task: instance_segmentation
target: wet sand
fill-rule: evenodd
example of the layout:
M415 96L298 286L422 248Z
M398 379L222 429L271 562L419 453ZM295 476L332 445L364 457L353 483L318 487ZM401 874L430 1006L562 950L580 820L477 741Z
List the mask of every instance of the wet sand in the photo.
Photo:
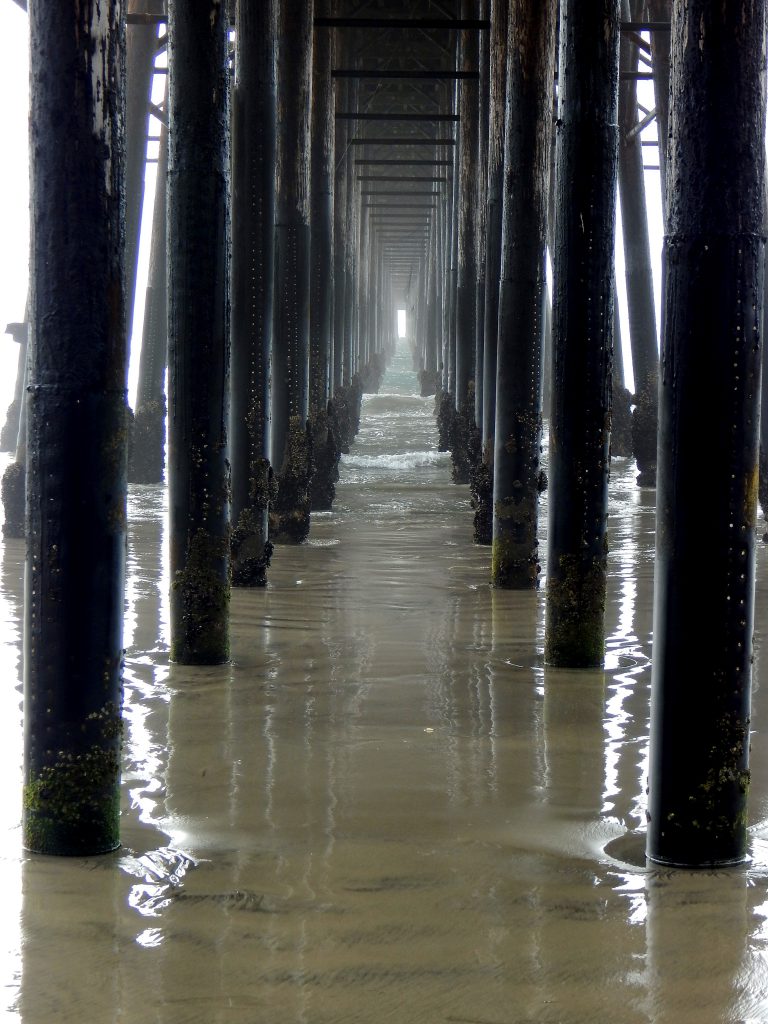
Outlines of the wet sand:
M543 665L543 594L494 591L488 586L489 550L472 546L468 492L451 484L447 458L436 453L430 401L408 396L416 384L400 359L378 396L365 399L363 431L345 464L335 512L314 517L309 544L277 549L267 590L232 592L232 664L195 670L168 664L164 492L150 487L132 489L126 622L126 730L121 850L99 859L67 860L31 856L20 850L20 624L22 545L5 542L0 581L3 740L0 755L5 781L0 798L0 878L3 888L0 1019L34 1024L119 1021L123 1024L379 1024L520 1024L765 1022L768 1018L768 778L761 651L768 624L768 552L759 551L750 865L725 871L693 872L646 867L642 854L652 625L653 493L635 488L633 464L613 461L607 664L604 672L554 670Z

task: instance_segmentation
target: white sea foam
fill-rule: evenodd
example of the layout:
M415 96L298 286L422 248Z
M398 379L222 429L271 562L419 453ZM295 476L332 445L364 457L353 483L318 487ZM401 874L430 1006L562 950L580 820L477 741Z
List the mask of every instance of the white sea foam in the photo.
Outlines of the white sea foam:
M448 464L449 458L448 453L433 451L418 451L395 453L389 453L378 455L360 455L352 454L342 456L342 465L350 469L372 469L395 472L431 466L437 466Z

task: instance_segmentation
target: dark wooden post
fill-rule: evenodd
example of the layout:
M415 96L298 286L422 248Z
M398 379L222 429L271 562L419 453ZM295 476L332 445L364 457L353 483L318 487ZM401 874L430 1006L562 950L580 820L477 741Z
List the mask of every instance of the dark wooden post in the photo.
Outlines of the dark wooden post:
M508 17L508 0L491 0L490 59L491 73L489 97L489 115L486 252L486 290L484 314L484 370L482 440L484 445L493 438L495 426L496 377L496 361L498 326L498 300L501 275L501 247L503 211L504 149L504 131L506 99Z
M311 289L310 318L310 391L309 414L312 428L314 469L311 487L311 509L316 510L330 510L334 499L340 453L328 413L333 369L334 275L335 91L332 78L333 32L320 28L315 33L313 63L311 171ZM318 0L316 7L318 14L330 14L333 6L331 0Z
M276 81L275 60L276 14L275 0L239 0L236 9L236 43L233 109L232 184L232 313L231 332L232 354L231 428L232 440L232 581L235 586L265 586L271 551L268 518L274 478L269 460L270 362L274 300L274 230L276 130Z
M475 238L474 242L476 261L475 336L474 377L474 423L481 432L483 418L484 386L484 368L486 265L487 249L486 245L488 210L488 174L490 103L490 62L491 56L489 32L481 31L478 38L478 62L480 78L477 93L477 151L475 197ZM483 19L487 19L490 0L480 0L478 14ZM476 472L478 465L477 461L473 467Z
M424 340L424 356L420 384L420 392L423 397L435 395L439 387L440 344L438 292L438 260L439 228L437 216L434 216L430 225L429 244L424 272L424 301L425 305L423 318Z
M350 264L351 260L352 198L356 192L352 148L347 142L348 121L336 121L335 139L334 236L334 277L333 396L329 408L334 438L340 454L348 452L352 439L352 424L350 412L350 387L351 373L350 332L352 300ZM348 79L336 84L338 101L346 111L351 109L357 83ZM341 55L347 52L343 37L336 42Z
M761 389L760 435L759 454L759 478L758 493L759 501L764 517L768 518L768 385L763 385ZM765 337L766 315L768 315L768 275L766 273L763 296L763 337ZM761 379L765 382L768 378L768 370L765 365L768 358L768 347L764 344L762 350L762 366ZM768 231L768 178L766 180L763 215L764 230ZM763 535L763 540L768 542L768 532ZM14 466L10 466L5 475L10 473Z
M361 378L365 368L365 352L369 335L370 313L370 264L371 260L370 219L369 211L358 203L359 231L356 252L355 309L353 348L357 376Z
M475 403L474 399L477 273L476 232L478 160L478 80L466 79L459 83L458 175L457 209L455 213L457 232L457 261L455 330L456 334L455 423L452 449L453 477L455 483L469 483L475 425ZM478 31L462 30L460 34L460 71L477 71L479 50ZM477 0L462 0L462 17L476 16Z
M347 169L345 256L345 291L343 380L345 386L351 387L353 377L357 370L354 347L356 312L356 257L360 215L359 196L354 174L355 168L352 146L347 145L345 160ZM359 84L353 81L350 87L351 103L358 103Z
M597 666L603 663L607 509L614 302L614 247L617 151L618 147L617 106L620 0L596 0L588 5L579 0L562 0L560 11L559 103L556 149L557 177L556 223L553 262L553 389L550 434L550 485L545 656L551 665Z
M754 560L765 235L764 222L766 0L688 0L673 7L667 236L665 240L665 306L661 369L648 854L654 861L689 866L708 866L739 862L746 857L747 794L754 596ZM702 504L702 481L715 482Z
M638 122L637 91L636 81L628 78L619 84L619 190L621 207L631 350L635 385L635 406L632 423L632 446L639 473L637 480L639 486L655 486L658 413L658 356L655 309L646 201L643 150L639 133L635 131ZM633 75L638 70L638 47L627 33L622 33L620 60L621 71ZM642 13L642 2L622 0L622 18L628 21ZM620 362L621 352L617 348L616 359Z
M452 193L452 185L449 183L440 200L436 211L439 230L438 253L438 272L439 318L438 324L439 336L439 358L440 378L436 401L438 408L449 388L448 317L448 295L449 223Z
M438 450L454 452L456 429L456 375L457 369L456 342L457 338L456 319L458 219L460 171L459 156L461 147L458 143L453 148L451 185L444 204L445 220L445 259L443 301L444 316L443 369L443 385L436 402L436 415L439 439ZM454 85L452 99L452 111L460 116L460 83L457 79ZM461 52L458 46L456 56L456 65L458 70ZM459 142L460 127L456 126L456 141Z
M492 583L498 586L520 589L538 586L538 499L542 481L540 463L542 422L541 399L541 376L546 278L547 205L549 192L555 41L555 4L546 0L509 0L501 271L498 324L497 373L493 498Z
M335 399L343 385L344 317L346 297L345 253L347 226L347 191L353 184L349 179L345 152L346 142L346 130L344 121L337 121L335 125L334 156L335 165L334 178L334 227L333 234L334 256L333 345L333 366L332 393ZM350 81L346 80L336 87L336 91L345 110L349 110ZM337 50L343 53L342 45L337 43Z
M486 142L488 148L486 197L485 268L486 281L483 308L477 312L484 320L483 335L482 392L481 447L482 460L475 474L474 503L474 538L476 543L490 544L492 540L493 508L493 444L496 410L496 383L499 295L501 272L501 248L503 208L504 150L504 130L506 93L508 16L508 0L491 0L490 11L489 57L490 67L488 131ZM477 378L482 373L478 365Z
M492 527L491 480L488 462L483 453L482 431L485 382L484 364L485 336L485 299L487 287L488 175L490 115L491 41L489 32L483 30L479 35L478 141L477 176L475 193L476 211L476 236L475 240L476 268L474 381L474 411L470 449L470 479L471 505L474 510L473 525L473 538L476 543L490 544ZM479 15L487 19L490 0L481 0Z
M167 194L168 138L167 128L163 125L159 146L156 189L153 212L148 277L139 368L139 377L129 471L129 482L147 484L161 483L164 473L166 417L165 374L167 363L167 217L166 212Z
M220 0L203 0L192 5L183 0L169 0L169 141L168 206L169 505L171 589L171 659L186 664L215 664L228 660L229 648L230 521L228 440L229 344L229 158L228 147L229 125L228 17Z
M302 542L310 530L310 489L312 473L311 433L308 425L309 405L310 263L310 108L312 77L313 0L279 0L277 59L277 180L275 242L275 302L273 324L273 368L272 465L279 481L270 530L275 541Z
M27 523L24 647L24 758L23 845L44 854L90 856L119 846L120 774L127 437L124 248L124 115L125 7L117 0L95 5L63 0L30 3L31 83L31 323L28 398Z

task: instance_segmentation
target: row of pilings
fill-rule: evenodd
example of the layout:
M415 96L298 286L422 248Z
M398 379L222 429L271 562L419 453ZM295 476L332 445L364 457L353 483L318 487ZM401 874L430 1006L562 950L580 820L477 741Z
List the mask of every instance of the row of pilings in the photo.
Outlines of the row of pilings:
M636 457L639 486L656 486L659 462L654 700L648 853L669 863L723 863L744 857L753 587L753 559L763 278L758 255L764 244L760 209L763 156L757 133L763 108L764 9L752 3L728 5L606 0L593 4L493 0L487 5L489 42L479 55L480 93L462 83L454 104L460 115L453 193L442 199L453 230L446 241L433 223L432 245L446 245L445 255L430 254L410 295L422 347L416 358L425 384L434 386L441 449L451 451L455 482L471 481L475 542L491 545L492 585L519 589L538 587L540 571L537 532L539 494L550 485L544 658L551 665L589 668L603 665L610 454ZM662 374L659 368L641 132L657 120L665 228ZM625 389L615 301L614 230L617 199L621 209L634 395ZM712 571L720 599L711 601L699 585L696 556ZM652 77L657 108L639 110L637 80ZM718 493L718 509L694 499L696 481L711 480ZM541 469L543 417L549 405L549 482ZM727 136L750 167L742 178L722 141ZM696 642L703 624L719 646L716 660ZM485 249L481 260L466 221L469 208L485 227L473 237ZM459 67L475 43L464 33L459 44ZM474 269L478 288L470 300L465 277ZM547 288L546 255L551 259L551 299Z
M171 659L183 664L218 664L228 660L230 586L264 586L274 541L300 542L308 536L312 511L331 508L340 459L357 433L363 392L377 389L395 336L395 302L390 270L374 251L359 245L361 215L352 186L338 189L339 165L352 164L336 148L333 33L313 33L314 4L301 0L244 2L237 5L169 1L167 11L138 0L128 10L115 0L99 11L65 3L56 13L37 4L30 13L32 55L32 276L29 355L20 362L24 384L17 456L4 481L6 537L14 534L12 498L22 498L14 527L27 536L24 842L33 851L72 854L109 850L118 843L117 796L121 726L122 614L127 482L161 483L167 430L171 588ZM126 406L125 385L150 111L158 124L158 184L154 206L135 417ZM163 103L151 103L153 78L162 75L167 51L167 91ZM230 12L238 41L233 56Z
M167 189L158 193L132 465L146 436L161 451L167 366L171 581L171 657L186 664L218 664L229 658L229 585L264 585L273 541L305 539L312 507L329 508L338 457L354 436L363 389L375 389L395 334L395 308L409 305L423 393L435 393L441 447L451 450L454 480L473 489L476 541L491 544L491 581L495 586L534 589L539 583L538 516L545 393L549 402L549 499L545 656L555 666L594 668L603 665L608 496L612 420L629 422L631 399L615 371L614 213L618 191L623 217L635 392L629 441L644 485L659 479L648 854L659 862L723 864L745 858L764 249L765 1L507 0L457 1L452 67L430 70L364 64L372 47L357 48L364 19L338 17L341 5L303 0L239 0L232 13L219 0L169 0L167 15L137 1L128 18L132 39L125 91L126 18L119 0L86 9L73 1L58 6L32 4L32 276L21 466L26 465L28 556L25 637L25 845L51 854L98 852L117 844L126 468L129 428L125 399L127 297L135 280L137 182L133 149L145 145L146 123L123 108L133 83L146 98L155 53L168 48L168 93L160 114L160 172L167 154ZM641 119L635 89L640 54L653 66L666 216L664 326L659 373L643 193ZM412 112L412 95L380 106L366 79L438 79L436 110ZM344 121L408 119L438 126L426 137L351 135ZM405 27L430 27L420 8ZM702 511L702 480L714 479ZM236 35L232 83L231 13ZM352 24L359 35L329 31Z

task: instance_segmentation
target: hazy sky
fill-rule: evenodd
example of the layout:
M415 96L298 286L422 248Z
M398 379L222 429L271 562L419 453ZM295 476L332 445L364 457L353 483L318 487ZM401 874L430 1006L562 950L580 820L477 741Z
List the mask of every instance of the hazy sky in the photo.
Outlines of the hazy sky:
M27 157L28 115L28 43L26 14L10 0L0 0L0 94L3 98L0 108L0 139L6 154L3 163L0 197L0 332L10 322L23 320L25 309L28 272L28 180ZM15 379L18 347L6 334L0 337L0 424L4 420L5 410L11 398Z

